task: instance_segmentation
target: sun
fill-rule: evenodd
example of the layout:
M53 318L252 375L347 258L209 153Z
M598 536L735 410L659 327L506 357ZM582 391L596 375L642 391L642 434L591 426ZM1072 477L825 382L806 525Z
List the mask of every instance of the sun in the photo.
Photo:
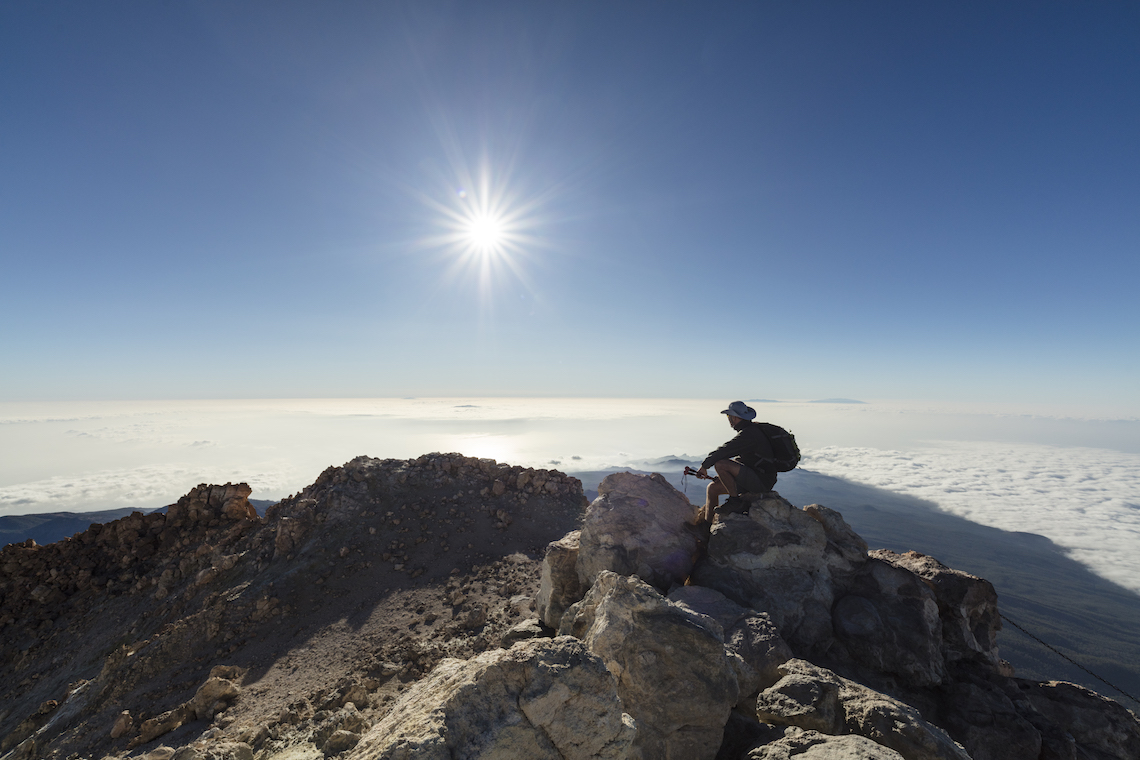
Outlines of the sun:
M436 206L443 213L439 220L448 232L435 239L456 255L456 263L461 269L464 264L495 268L505 267L518 274L518 265L527 254L535 239L527 231L534 221L531 215L531 208L501 188L494 188L489 179L483 179L470 191L461 188L454 193L453 206ZM491 278L492 272L481 272L481 277Z
M500 252L507 238L506 226L502 217L489 212L478 212L467 217L464 222L462 232L466 239L466 243L475 251L484 255Z
M478 173L458 169L449 177L442 177L435 193L420 195L430 216L429 224L437 231L421 238L421 245L438 251L443 269L440 281L450 286L458 284L474 286L483 304L491 304L510 291L521 299L531 299L536 291L532 270L541 264L541 253L549 247L540 231L546 220L542 210L550 192L531 193L518 181L512 182L510 172L494 173L488 164Z

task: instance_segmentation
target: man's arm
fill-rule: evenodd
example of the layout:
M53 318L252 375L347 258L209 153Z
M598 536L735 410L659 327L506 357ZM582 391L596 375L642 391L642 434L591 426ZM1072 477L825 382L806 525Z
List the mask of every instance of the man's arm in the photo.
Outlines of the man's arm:
M718 461L725 459L730 459L751 449L751 443L746 439L744 431L741 431L732 439L716 450L710 453L701 464L701 469L706 470Z

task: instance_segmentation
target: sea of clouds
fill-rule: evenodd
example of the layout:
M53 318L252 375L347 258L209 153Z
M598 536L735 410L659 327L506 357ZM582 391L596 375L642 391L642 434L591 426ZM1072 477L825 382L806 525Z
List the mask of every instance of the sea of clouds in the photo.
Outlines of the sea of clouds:
M905 451L842 447L827 447L809 452L803 467L829 475L925 499L946 511L975 522L1005 530L1028 532L1046 536L1067 550L1068 555L1111 581L1140 593L1140 465L1140 456L1104 449L1060 447L1036 444L1006 444L984 442L944 442L919 450Z
M408 459L430 451L457 452L530 466L576 471L632 466L669 454L699 459L733 434L720 412L725 401L620 399L364 399L70 404L0 404L0 515L66 511L82 512L125 507L147 509L168 505L199 483L248 482L255 498L276 500L311 483L323 469L361 455ZM826 404L783 402L754 404L762 417L793 430L805 453L803 468L926 499L953 514L990 526L1045 535L1101 575L1140 593L1140 450L1140 420L1062 410L962 407L910 403Z

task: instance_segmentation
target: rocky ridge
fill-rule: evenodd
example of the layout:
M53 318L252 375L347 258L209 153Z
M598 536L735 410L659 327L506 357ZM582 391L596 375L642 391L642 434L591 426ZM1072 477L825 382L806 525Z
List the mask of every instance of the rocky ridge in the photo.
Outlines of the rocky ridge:
M705 553L684 553L697 542L692 530L655 505L671 505L675 490L660 476L611 475L586 513L583 528L550 545L544 565L538 612L548 624L582 639L616 676L616 690L640 728L631 756L700 758L814 756L1040 760L1047 758L1140 758L1140 724L1132 713L1113 701L1075 685L1018 680L995 648L1000 622L995 591L990 583L913 552L871 551L838 512L816 504L799 509L779 497L752 500L748 514L722 515L712 528ZM643 692L647 683L658 693L697 693L721 729L722 743L689 744L687 735L697 724L672 703L663 706ZM654 519L675 551L644 551L642 537L622 533L636 522L619 513L637 511L636 520ZM652 583L619 576L591 561L585 574L582 559L600 554L615 558L618 572L647 562ZM819 749L834 737L853 735L871 740L881 748ZM738 688L707 689L725 670L714 643L726 653ZM667 632L683 612L689 616L688 636ZM621 638L619 647L600 643L614 636ZM787 727L774 741L771 726ZM693 660L701 661L700 676L694 675ZM638 621L638 610L655 610ZM722 718L726 701L733 713Z
M1140 722L1119 704L1071 684L1018 680L996 652L997 596L991 584L915 553L872 552L836 511L815 504L800 509L777 497L757 500L746 515L724 515L706 536L696 524L696 508L659 476L611 475L583 515L582 485L561 473L434 453L411 461L360 458L324 472L312 486L257 515L245 485L199 486L162 515L134 515L48 546L12 545L0 551L0 689L0 759L142 757L150 760L372 758L860 758L1050 760L1054 758L1140 758Z
M527 617L537 592L539 559L547 540L579 523L584 500L579 482L560 473L453 455L431 454L409 461L362 458L325 470L312 485L258 515L248 503L248 485L198 486L163 513L135 514L44 547L28 542L0 549L0 757L89 757L153 751L155 744L221 757L297 746L343 748L384 712L393 699L447 656L466 658L498 645L509 628Z

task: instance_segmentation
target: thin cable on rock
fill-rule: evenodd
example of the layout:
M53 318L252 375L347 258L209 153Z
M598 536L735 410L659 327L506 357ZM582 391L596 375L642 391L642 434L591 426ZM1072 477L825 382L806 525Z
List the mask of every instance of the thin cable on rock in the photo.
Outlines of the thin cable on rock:
M1106 679L1096 674L1027 630L1005 615L999 612L1000 617L1031 638L1066 660L1091 676L1102 682L1139 705L1140 700L1130 694L1119 687L1113 684Z

